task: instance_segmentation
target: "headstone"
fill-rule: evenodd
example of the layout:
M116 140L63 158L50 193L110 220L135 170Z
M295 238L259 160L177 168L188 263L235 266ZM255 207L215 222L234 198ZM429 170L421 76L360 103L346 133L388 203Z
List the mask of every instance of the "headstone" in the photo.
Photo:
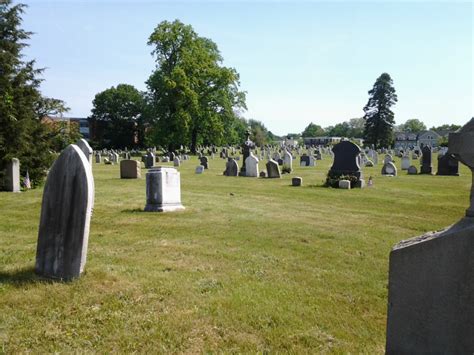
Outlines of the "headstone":
M386 354L427 354L431 353L446 354L474 354L474 195L474 118L459 131L449 135L449 154L453 154L460 161L468 166L473 174L473 185L471 189L470 206L466 212L466 217L443 231L430 233L398 243L390 252Z
M96 164L97 163L101 163L101 156L99 152L96 152L95 157Z
M354 176L358 180L362 178L362 172L359 165L358 161L358 157L361 150L359 146L349 141L342 141L334 146L332 150L334 154L334 161L332 166L328 174L328 178L335 179L341 176L345 175Z
M416 166L413 166L413 165L409 167L407 172L409 176L410 175L413 175L418 174L418 170L417 170Z
M389 162L393 162L393 158L390 154L386 154L384 158L384 164L385 164Z
M401 162L401 170L408 170L411 164L409 156L406 155L402 157Z
M270 178L281 178L281 174L279 166L277 162L271 159L266 163L267 177Z
M260 178L266 178L267 175L265 171L261 171L259 175Z
M197 166L195 170L195 174L201 174L203 173L205 168L203 167L205 166L200 165L198 166Z
M292 172L292 165L293 157L291 154L288 150L285 150L283 158L283 169L288 170L288 172Z
M46 183L44 188L37 247L35 272L40 276L54 279L69 280L80 276L84 269L86 261L90 222L94 198L94 188L92 172L88 160L80 148L75 145L69 145L60 155L53 165L48 174Z
M175 169L171 167L157 167L149 170L146 175L146 195L147 197L145 209L146 212L165 212L181 210L185 209L181 202L180 173Z
M17 158L13 158L10 162L6 164L5 175L3 183L3 190L11 192L20 192L20 163Z
M450 154L446 153L445 154L438 157L438 170L436 175L457 176L459 176L459 164L458 160L454 158L455 157Z
M393 176L397 176L397 169L394 163L390 162L386 162L382 168L381 173L383 175Z
M141 177L141 169L140 162L135 160L122 160L120 163L120 178L123 179L136 179Z
M303 180L301 177L293 177L292 180L292 186L302 186Z
M84 139L80 139L76 144L82 151L86 157L90 165L91 163L92 165L92 160L93 150L90 146L88 142Z
M237 162L235 159L229 158L227 162L226 163L226 170L224 171L224 175L227 176L238 176L239 171L239 167Z
M153 167L155 164L155 154L150 151L146 154L145 167L145 168L149 169Z
M199 158L200 160L200 165L204 166L204 169L208 169L208 158L205 156L203 156Z
M173 160L173 163L174 167L179 167L180 165L180 159L177 157L176 156Z
M430 147L425 145L422 149L422 164L420 168L420 174L432 174L432 152Z
M250 177L258 177L259 172L258 163L259 161L257 157L256 157L251 151L249 155L245 160L246 172L245 176Z
M247 164L246 163L247 158L249 157L251 153L251 149L255 148L255 144L250 140L250 133L251 135L250 126L246 132L246 140L243 144L242 146L243 158L243 163L241 169L239 173L239 176L251 176L246 173ZM258 166L257 168L257 172L252 171L252 175L258 176ZM233 155L235 155L235 150L233 147ZM258 163L258 157L257 159L257 165Z
M169 161L174 161L174 160L176 156L174 152L169 152L168 157L169 157Z
M305 167L310 166L310 157L305 154L304 153L301 157L300 155L300 166Z
M342 189L351 189L351 182L348 180L340 180L339 183L339 188Z

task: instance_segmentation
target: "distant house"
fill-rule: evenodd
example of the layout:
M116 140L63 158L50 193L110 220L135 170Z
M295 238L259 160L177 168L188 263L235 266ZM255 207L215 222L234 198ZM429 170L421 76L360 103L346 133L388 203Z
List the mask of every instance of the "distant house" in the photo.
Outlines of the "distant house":
M308 146L327 145L333 145L338 143L343 139L340 137L329 137L325 136L327 137L308 137L304 138L304 145Z
M432 147L436 147L439 145L439 141L442 136L436 132L431 130L416 133L406 132L399 132L395 134L395 138L394 149L411 149L418 146L419 147L427 146Z

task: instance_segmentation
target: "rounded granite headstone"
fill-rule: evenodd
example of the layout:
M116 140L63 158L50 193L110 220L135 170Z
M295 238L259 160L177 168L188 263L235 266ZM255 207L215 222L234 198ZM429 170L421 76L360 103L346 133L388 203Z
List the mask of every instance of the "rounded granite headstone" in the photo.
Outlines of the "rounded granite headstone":
M44 277L63 280L69 280L80 276L84 269L86 261L90 222L94 200L94 189L93 178L89 162L79 147L75 145L69 145L60 155L49 171L43 194L37 249L35 272Z

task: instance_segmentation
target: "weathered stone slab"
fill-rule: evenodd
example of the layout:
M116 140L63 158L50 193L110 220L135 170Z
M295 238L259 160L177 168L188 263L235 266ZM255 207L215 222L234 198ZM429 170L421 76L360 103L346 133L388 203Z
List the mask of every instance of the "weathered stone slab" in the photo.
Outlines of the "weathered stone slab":
M248 157L245 159L245 163L246 169L245 171L246 177L258 177L259 175L259 170L258 165L259 159L251 152L250 152Z
M279 164L275 161L271 159L266 163L267 177L270 178L281 178L281 174L279 166Z
M224 172L224 175L227 176L238 176L239 172L239 168L238 164L235 159L229 158L226 164L226 168Z
M146 175L146 193L147 199L145 209L148 212L165 212L181 210L185 209L181 202L180 178L180 174L176 169L169 167L157 167L149 170Z
M11 192L20 192L20 163L17 158L13 158L6 166L4 179L3 184L3 190Z
M90 165L91 164L92 164L93 149L90 146L88 142L84 139L81 139L75 144L79 147L86 157Z
M139 161L133 160L123 160L121 161L120 162L120 178L123 179L134 179L141 178L141 166Z
M80 276L84 269L86 261L90 222L94 198L94 189L93 178L89 162L80 148L75 145L69 145L61 154L50 169L44 189L39 229L35 269L37 274L43 277L64 280L69 280Z

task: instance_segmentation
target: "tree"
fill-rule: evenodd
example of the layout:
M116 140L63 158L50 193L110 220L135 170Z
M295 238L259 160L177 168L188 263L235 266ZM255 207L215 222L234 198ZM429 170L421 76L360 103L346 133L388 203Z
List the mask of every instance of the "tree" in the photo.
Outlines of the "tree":
M148 44L155 47L151 54L156 56L157 67L148 80L147 84L150 98L152 121L151 140L166 146L170 151L182 144L191 146L191 151L195 152L198 144L221 144L226 142L225 132L236 120L236 110L245 108L245 93L239 91L239 76L234 69L222 66L222 58L215 43L209 39L198 36L192 27L177 20L173 22L163 21L155 29L149 38Z
M301 134L302 137L304 138L309 137L313 137L324 136L325 132L323 128L322 127L311 122L304 130Z
M59 102L42 97L39 88L41 81L39 77L43 70L35 68L35 60L24 61L22 51L27 45L26 41L30 38L31 33L21 29L22 17L26 5L22 4L12 5L12 0L0 0L0 180L4 172L5 166L14 156L20 160L21 174L25 174L27 169L34 186L38 184L44 179L45 173L53 159L50 149L49 137L51 133L48 126L41 123L40 114L47 111Z
M373 144L376 148L387 147L391 144L393 138L394 114L390 109L397 101L397 95L393 86L393 82L389 74L383 73L376 81L369 93L369 98L368 102L364 108L365 116L364 138L366 144Z
M446 124L436 127L432 126L431 130L436 131L450 131L454 132L460 129L461 127L461 125L451 124Z
M421 121L417 119L408 119L404 124L400 125L399 130L405 132L418 133L426 130L427 129L425 124Z
M99 137L99 145L114 148L134 147L140 145L139 137L143 136L144 129L143 114L145 107L144 95L131 85L125 84L120 84L116 87L112 87L101 92L95 95L92 112L91 119L104 122L105 124L102 137Z

